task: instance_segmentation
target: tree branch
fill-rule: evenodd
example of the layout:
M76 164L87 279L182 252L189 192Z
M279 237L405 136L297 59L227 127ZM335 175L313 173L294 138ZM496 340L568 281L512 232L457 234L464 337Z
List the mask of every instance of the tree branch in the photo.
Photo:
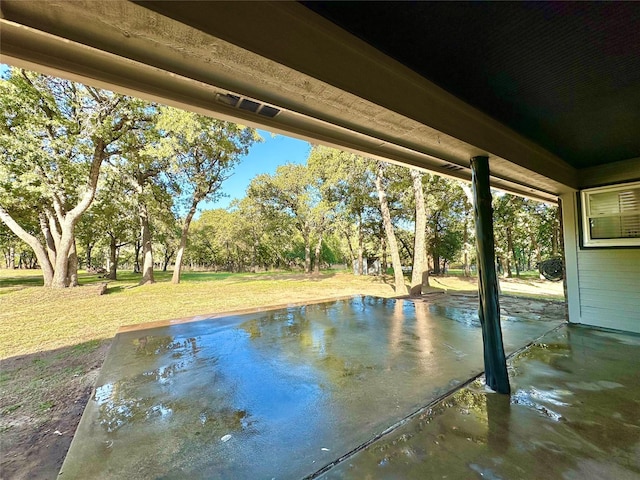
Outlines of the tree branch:
M102 163L105 157L105 150L106 146L103 139L98 139L94 148L94 154L90 169L89 177L88 188L80 201L72 210L67 213L67 217L71 222L75 223L82 213L87 210L93 200L96 192L100 169Z
M104 98L99 94L97 90L90 86L85 86L85 87L89 93L97 102L101 104L104 102Z
M10 215L1 204L0 206L0 218L15 235L30 246L34 251L43 271L44 281L45 286L50 286L53 278L53 269L46 251L38 238L30 234L21 227Z

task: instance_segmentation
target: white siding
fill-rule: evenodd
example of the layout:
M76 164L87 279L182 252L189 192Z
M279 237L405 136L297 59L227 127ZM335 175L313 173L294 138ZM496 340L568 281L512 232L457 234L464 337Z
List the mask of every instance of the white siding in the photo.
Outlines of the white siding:
M581 323L616 329L640 332L640 249L578 249L578 276L580 295Z
M578 241L578 213L574 194L562 195L567 277L567 286L570 322L640 333L640 248L624 249L610 249L580 248Z

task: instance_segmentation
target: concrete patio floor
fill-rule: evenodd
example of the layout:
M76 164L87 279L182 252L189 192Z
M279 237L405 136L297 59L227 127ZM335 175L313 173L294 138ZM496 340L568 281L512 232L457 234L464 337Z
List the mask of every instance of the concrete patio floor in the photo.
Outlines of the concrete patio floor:
M546 335L530 348L511 359L509 369L512 391L510 396L487 392L481 378L420 413L392 433L343 461L320 477L324 479L535 479L599 480L604 479L640 479L640 336L615 333L565 325Z
M507 353L515 352L560 325L559 329L511 361L512 396L487 395L477 381L450 396L446 395L482 372L482 341L472 298L437 294L427 301L391 300L366 297L119 333L115 339L60 474L61 479L131 478L299 478L323 476L327 478L526 478L582 476L581 469L607 468L619 478L636 478L640 451L639 338L561 326L563 309L554 303L503 301L502 321ZM615 437L615 441L599 440L602 431ZM609 454L614 445L618 455Z

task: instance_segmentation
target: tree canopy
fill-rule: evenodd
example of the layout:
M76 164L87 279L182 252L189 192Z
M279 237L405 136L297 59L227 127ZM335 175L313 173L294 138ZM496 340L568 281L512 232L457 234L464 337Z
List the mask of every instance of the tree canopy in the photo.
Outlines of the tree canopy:
M7 268L40 266L46 286L75 286L79 265L115 279L119 268L131 268L140 273L140 284L154 283L153 269L173 267L174 282L179 282L182 267L233 271L255 271L273 268L300 269L309 274L336 263L350 266L355 274L388 273L391 261L397 292L407 293L404 272L411 270L410 288L413 295L429 284L429 272L437 274L456 266L469 275L474 265L470 188L462 182L318 145L312 147L306 163L284 163L273 172L253 177L245 195L226 209L198 211L202 203L220 198L223 184L260 137L254 129L55 78L13 68L0 84L0 245ZM539 262L558 253L560 233L557 207L497 192L494 198L496 247L499 268L508 276L535 268Z

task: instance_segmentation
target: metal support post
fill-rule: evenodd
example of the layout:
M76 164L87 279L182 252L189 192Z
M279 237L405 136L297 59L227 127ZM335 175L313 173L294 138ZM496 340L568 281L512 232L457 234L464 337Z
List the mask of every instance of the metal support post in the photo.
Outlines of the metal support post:
M510 390L500 322L500 313L498 283L496 274L492 202L490 187L488 157L479 156L471 159L475 222L477 245L478 279L479 291L479 316L482 328L486 384L492 389L499 393L508 394Z

